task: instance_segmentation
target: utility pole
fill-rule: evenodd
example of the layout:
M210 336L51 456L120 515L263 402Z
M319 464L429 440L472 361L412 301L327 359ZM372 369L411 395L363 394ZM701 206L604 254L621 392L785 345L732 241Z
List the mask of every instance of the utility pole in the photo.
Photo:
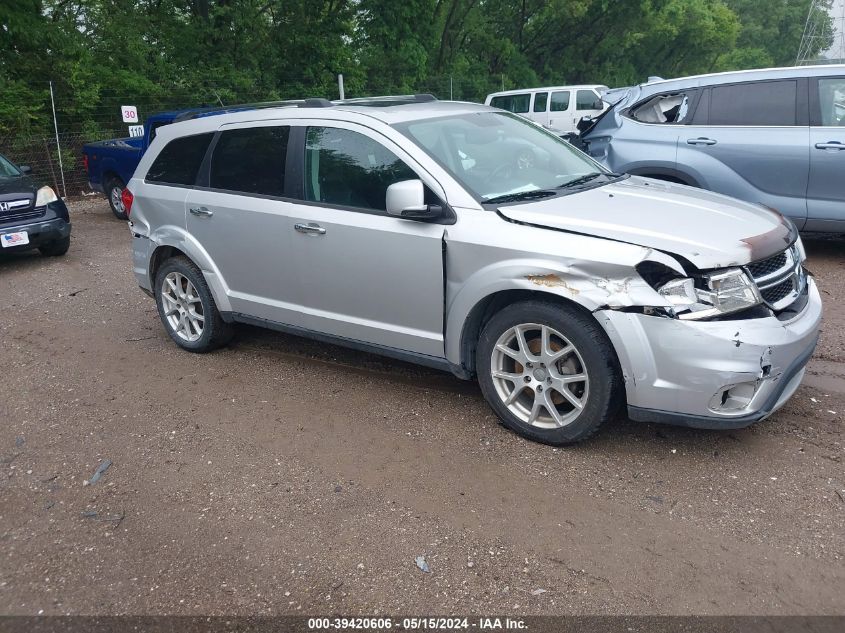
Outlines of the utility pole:
M66 198L67 196L65 177L63 169L63 161L59 137L54 96L53 87L53 82L49 81L52 111L53 115L55 136L57 145L58 157L62 183L63 197Z
M845 0L812 0L808 13L797 55L795 65L810 65L822 62L831 63L845 61ZM828 49L828 40L831 17L833 22L833 33L834 39L833 46Z

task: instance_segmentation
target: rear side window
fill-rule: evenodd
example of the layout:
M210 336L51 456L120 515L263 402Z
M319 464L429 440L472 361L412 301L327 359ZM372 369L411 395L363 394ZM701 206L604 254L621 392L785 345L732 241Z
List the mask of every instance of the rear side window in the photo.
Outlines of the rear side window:
M551 112L567 111L569 109L570 99L570 91L561 91L552 93L551 100Z
M758 126L795 126L797 121L797 82L792 80L762 82L718 86L711 89L709 121L709 125Z
M631 112L631 116L636 120L645 123L656 123L677 124L686 122L689 114L689 95L685 93L660 94L634 107Z
M284 195L285 162L290 131L289 125L229 130L221 133L213 152L211 163L210 187L229 191L278 196Z
M819 103L821 107L821 124L824 126L834 126L841 127L845 126L845 77L822 79L818 80Z
M171 140L158 155L149 169L145 178L146 182L193 186L207 149L214 133L207 133L179 138Z
M576 97L576 110L598 110L602 109L602 103L599 97L592 90L578 90Z
M396 182L418 178L414 171L392 152L376 141L362 134L345 129L324 127L308 127L306 141L305 182L306 200L379 211L386 211L386 187Z
M544 92L542 93L536 93L534 99L533 112L547 112L548 96L549 93Z
M520 94L516 95L501 95L492 98L490 106L520 114L529 112L530 94Z

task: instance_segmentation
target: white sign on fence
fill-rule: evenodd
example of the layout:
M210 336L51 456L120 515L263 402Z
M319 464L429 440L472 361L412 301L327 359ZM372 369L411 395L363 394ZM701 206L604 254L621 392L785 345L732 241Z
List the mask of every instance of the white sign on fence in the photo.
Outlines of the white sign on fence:
M138 123L139 121L138 114L136 106L131 106L125 105L121 107L121 112L124 123Z
M144 125L133 125L129 127L129 136L133 138L138 137L142 137L144 134Z

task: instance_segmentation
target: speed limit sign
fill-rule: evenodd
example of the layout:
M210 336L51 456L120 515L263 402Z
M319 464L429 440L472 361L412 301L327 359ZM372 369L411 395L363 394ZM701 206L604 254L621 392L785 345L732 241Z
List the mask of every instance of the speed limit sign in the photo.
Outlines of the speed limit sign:
M124 123L137 123L139 120L136 106L131 106L125 105L121 107L121 112Z

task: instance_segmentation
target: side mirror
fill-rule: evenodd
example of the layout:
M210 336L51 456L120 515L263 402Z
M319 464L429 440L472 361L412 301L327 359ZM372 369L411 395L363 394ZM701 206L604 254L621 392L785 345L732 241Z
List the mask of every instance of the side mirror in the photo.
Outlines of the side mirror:
M28 165L19 165L18 167L21 172L25 175L31 174L32 172L32 168Z
M421 180L407 180L391 184L386 191L386 209L388 214L406 219L427 221L439 219L443 212L441 207L437 205L427 205L425 201L424 186Z

